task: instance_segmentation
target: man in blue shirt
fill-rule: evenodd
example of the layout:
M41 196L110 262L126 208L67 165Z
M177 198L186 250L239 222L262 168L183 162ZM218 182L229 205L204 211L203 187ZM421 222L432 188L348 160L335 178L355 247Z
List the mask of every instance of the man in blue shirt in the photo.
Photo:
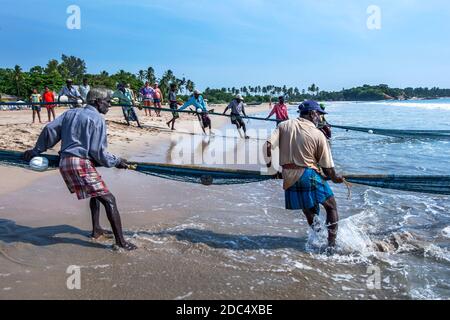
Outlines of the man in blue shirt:
M73 83L72 79L67 79L65 88L64 86L59 93L58 98L58 102L60 102L60 98L65 95L68 99L68 102L73 102L73 104L69 107L74 108L82 106L78 103L78 99L84 102L84 100L77 89L73 87Z
M203 132L206 134L206 128L209 128L210 135L212 135L211 129L212 130L211 120L208 115L208 111L206 105L206 104L201 93L197 90L195 90L194 93L183 105L179 110L180 111L181 111L191 106L194 106L196 110Z
M84 108L73 109L66 112L45 127L39 137L34 149L25 152L24 157L27 161L53 147L61 140L60 163L60 172L70 192L76 194L79 200L90 199L90 206L93 228L92 237L96 239L108 234L108 231L101 228L99 220L101 203L105 208L106 213L114 234L117 246L129 250L134 250L137 246L125 241L122 230L121 221L115 198L109 190L95 167L102 166L109 168L128 169L127 161L109 153L107 149L107 142L106 123L101 114L105 114L109 111L110 103L107 92L99 89L93 89L88 93L87 100L88 105Z

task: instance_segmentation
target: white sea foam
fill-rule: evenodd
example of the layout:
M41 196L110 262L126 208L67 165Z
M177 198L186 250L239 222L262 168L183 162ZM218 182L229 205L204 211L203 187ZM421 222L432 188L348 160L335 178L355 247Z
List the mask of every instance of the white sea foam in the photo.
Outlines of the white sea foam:
M374 105L387 105L397 107L402 107L415 108L433 110L450 110L450 103L446 103L442 102L443 103L435 102L407 102L389 101L386 101L382 102L369 102L365 104Z
M448 226L442 230L441 233L444 237L449 238L450 238L450 226Z

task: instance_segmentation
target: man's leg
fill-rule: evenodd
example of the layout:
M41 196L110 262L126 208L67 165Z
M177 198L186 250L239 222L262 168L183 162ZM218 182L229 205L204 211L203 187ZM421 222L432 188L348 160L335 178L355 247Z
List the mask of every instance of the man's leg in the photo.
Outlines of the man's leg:
M338 225L339 217L337 209L337 205L334 197L330 197L330 198L326 200L323 204L324 207L326 211L327 215L326 223L328 228L328 238L329 246L333 248L336 244L336 240L338 231Z
M53 120L57 119L56 118L55 109L53 108L55 107L51 108L51 112L53 116Z
M90 206L92 221L93 230L91 236L92 238L97 239L104 235L108 235L112 232L102 229L100 225L100 201L96 198L91 198L90 201Z
M123 234L121 220L119 212L117 206L115 198L112 194L108 194L108 195L97 197L100 203L104 205L108 219L110 223L115 237L116 243L118 246L123 248L127 250L133 250L138 248L134 245L125 241Z
M52 109L47 109L48 118L48 122L51 122L51 111L50 110Z

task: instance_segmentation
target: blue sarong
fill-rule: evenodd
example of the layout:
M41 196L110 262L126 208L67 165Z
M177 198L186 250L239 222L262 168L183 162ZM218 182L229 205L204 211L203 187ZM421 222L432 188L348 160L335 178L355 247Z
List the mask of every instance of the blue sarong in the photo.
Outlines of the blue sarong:
M300 179L291 187L285 191L285 201L287 210L296 210L317 208L319 204L323 204L327 200L334 195L327 182L313 169L307 168Z

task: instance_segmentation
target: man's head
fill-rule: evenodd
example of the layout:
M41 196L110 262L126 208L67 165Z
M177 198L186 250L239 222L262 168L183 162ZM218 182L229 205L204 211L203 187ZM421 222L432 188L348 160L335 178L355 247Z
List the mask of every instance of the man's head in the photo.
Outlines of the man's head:
M319 104L315 101L311 100L307 100L302 103L299 107L300 116L303 118L308 120L312 122L317 126L319 124L320 120L320 116L323 114L327 114L326 112L322 110Z
M100 113L105 114L109 111L109 109L111 106L110 99L110 95L108 91L104 89L95 88L90 90L87 96L87 104L88 104L96 108Z
M194 90L194 96L195 98L199 98L199 97L201 94L199 90Z
M149 87L149 82L147 82L149 81L145 82L145 86L148 87Z
M125 93L126 85L125 83L121 82L119 84L118 82L117 88L118 90L124 93Z
M235 98L237 102L243 102L244 100L243 96L239 94L235 96Z
M177 84L176 83L172 83L170 86L171 91L177 91Z
M126 88L131 89L131 84L129 83L127 83Z
M88 80L89 79L85 78L83 80L83 85L86 86L88 85Z
M71 79L67 79L66 82L67 87L71 87L73 84L73 80Z
M160 86L159 85L156 81L154 84L154 89L156 89Z
M33 94L37 94L38 92L38 90L37 89L33 89Z
M44 89L45 92L49 92L49 87L47 86L45 86Z
M284 96L279 96L279 98L278 99L280 104L284 104L285 100Z

